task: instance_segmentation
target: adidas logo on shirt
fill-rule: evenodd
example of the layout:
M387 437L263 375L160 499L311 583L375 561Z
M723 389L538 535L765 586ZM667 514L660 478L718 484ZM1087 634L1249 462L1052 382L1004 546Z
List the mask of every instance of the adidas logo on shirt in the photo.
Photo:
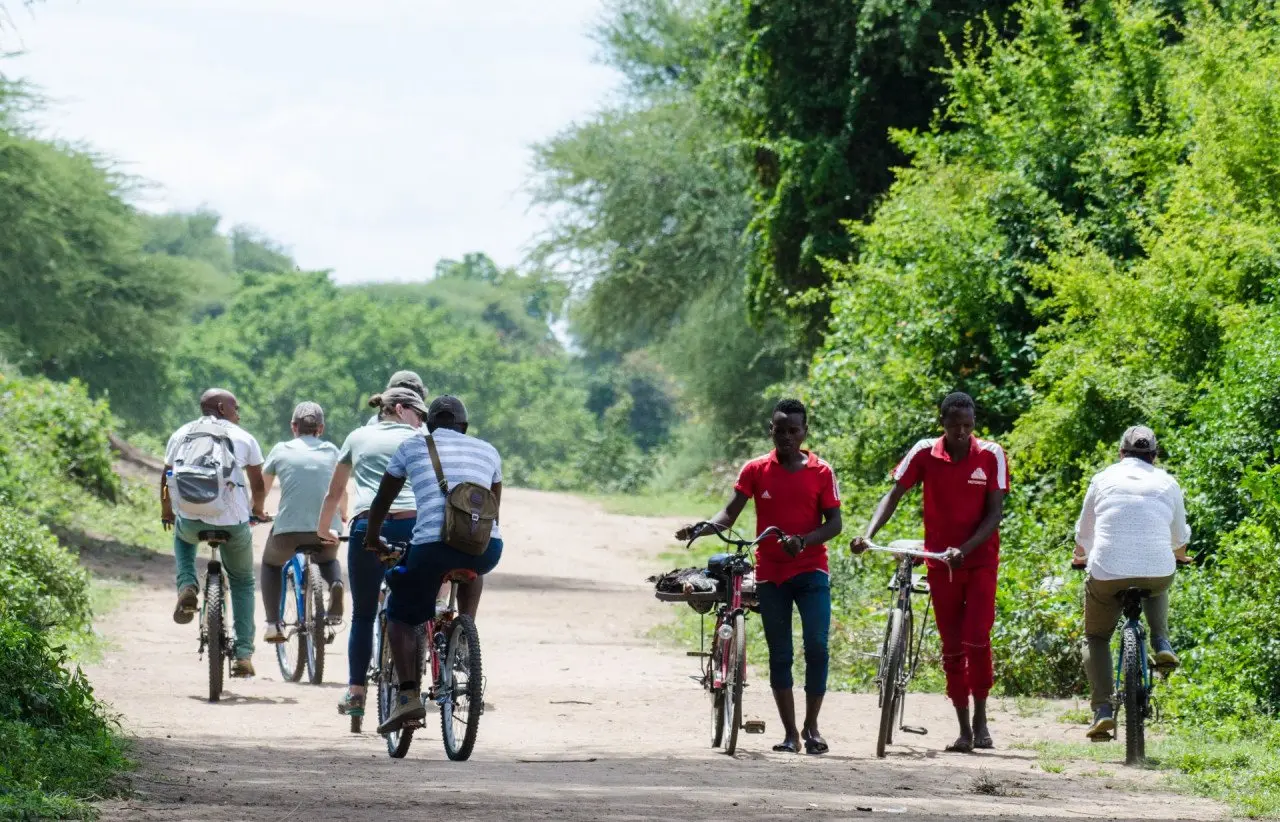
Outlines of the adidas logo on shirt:
M761 495L761 499L771 499L771 495L769 494L768 490L765 490Z
M988 479L983 469L979 466L973 471L968 480L968 484L981 485L986 485Z

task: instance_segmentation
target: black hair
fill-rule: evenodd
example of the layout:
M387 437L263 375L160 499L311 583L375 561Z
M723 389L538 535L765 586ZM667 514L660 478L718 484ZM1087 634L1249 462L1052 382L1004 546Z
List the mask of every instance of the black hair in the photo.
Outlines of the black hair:
M785 414L800 414L807 427L807 411L805 406L800 400L792 398L786 398L779 401L774 408L774 414L781 412Z
M973 398L966 393L962 392L954 392L947 395L942 401L940 405L940 417L944 419L954 410L967 409L976 413L976 408Z

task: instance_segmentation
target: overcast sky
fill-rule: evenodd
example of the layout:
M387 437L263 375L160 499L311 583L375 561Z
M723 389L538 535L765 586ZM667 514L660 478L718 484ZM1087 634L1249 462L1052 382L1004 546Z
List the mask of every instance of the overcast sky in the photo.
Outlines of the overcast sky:
M124 169L156 184L140 204L150 210L212 208L224 215L224 226L248 223L288 247L304 268L333 268L336 280L418 279L430 273L437 259L483 250L504 265L515 264L542 224L521 190L528 179L530 144L551 135L603 104L617 77L592 60L597 50L587 33L602 8L599 0L46 0L28 10L7 2L18 34L8 31L2 45L25 52L1 64L6 74L34 81L54 103L39 119L58 137L82 142L120 161Z

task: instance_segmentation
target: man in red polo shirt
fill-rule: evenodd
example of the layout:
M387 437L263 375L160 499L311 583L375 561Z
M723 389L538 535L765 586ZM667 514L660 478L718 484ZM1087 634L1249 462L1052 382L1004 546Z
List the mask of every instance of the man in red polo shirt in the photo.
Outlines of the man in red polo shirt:
M824 754L829 749L818 728L818 717L826 688L829 658L828 645L831 602L826 542L838 536L842 527L837 481L830 465L801 447L807 434L807 412L799 400L785 399L776 404L769 430L776 449L743 465L729 504L710 521L731 528L750 498L756 503L757 535L772 525L789 535L783 542L771 537L757 546L756 573L759 610L769 651L770 683L785 733L784 741L773 747L774 751L798 753L802 741L807 753ZM796 726L792 671L792 608L800 612L806 669L806 713L802 730ZM689 539L692 527L677 532L677 539Z
M901 498L914 486L923 482L923 513L926 550L939 553L939 560L927 560L929 582L941 644L947 694L955 706L961 735L947 750L964 752L993 746L986 715L986 699L994 681L990 634L994 622L999 546L998 528L1009 483L1007 461L1000 445L973 437L975 407L971 396L958 392L945 397L939 413L945 436L918 441L893 472L895 486L881 501L863 537L855 538L850 547L858 554L893 515ZM973 700L973 720L970 724L969 697Z

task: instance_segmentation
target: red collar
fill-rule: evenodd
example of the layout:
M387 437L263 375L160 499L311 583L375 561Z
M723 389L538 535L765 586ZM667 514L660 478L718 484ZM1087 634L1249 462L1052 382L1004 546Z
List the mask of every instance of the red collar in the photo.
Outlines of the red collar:
M808 451L802 451L806 456L806 460L804 468L812 468L818 465L819 459L815 453ZM768 458L770 462L781 465L778 459L776 449L774 449L769 452Z
M953 462L949 453L946 449L945 436L937 438L930 452L932 456L945 462ZM978 440L975 436L971 434L969 440L970 447L966 459L981 450Z

